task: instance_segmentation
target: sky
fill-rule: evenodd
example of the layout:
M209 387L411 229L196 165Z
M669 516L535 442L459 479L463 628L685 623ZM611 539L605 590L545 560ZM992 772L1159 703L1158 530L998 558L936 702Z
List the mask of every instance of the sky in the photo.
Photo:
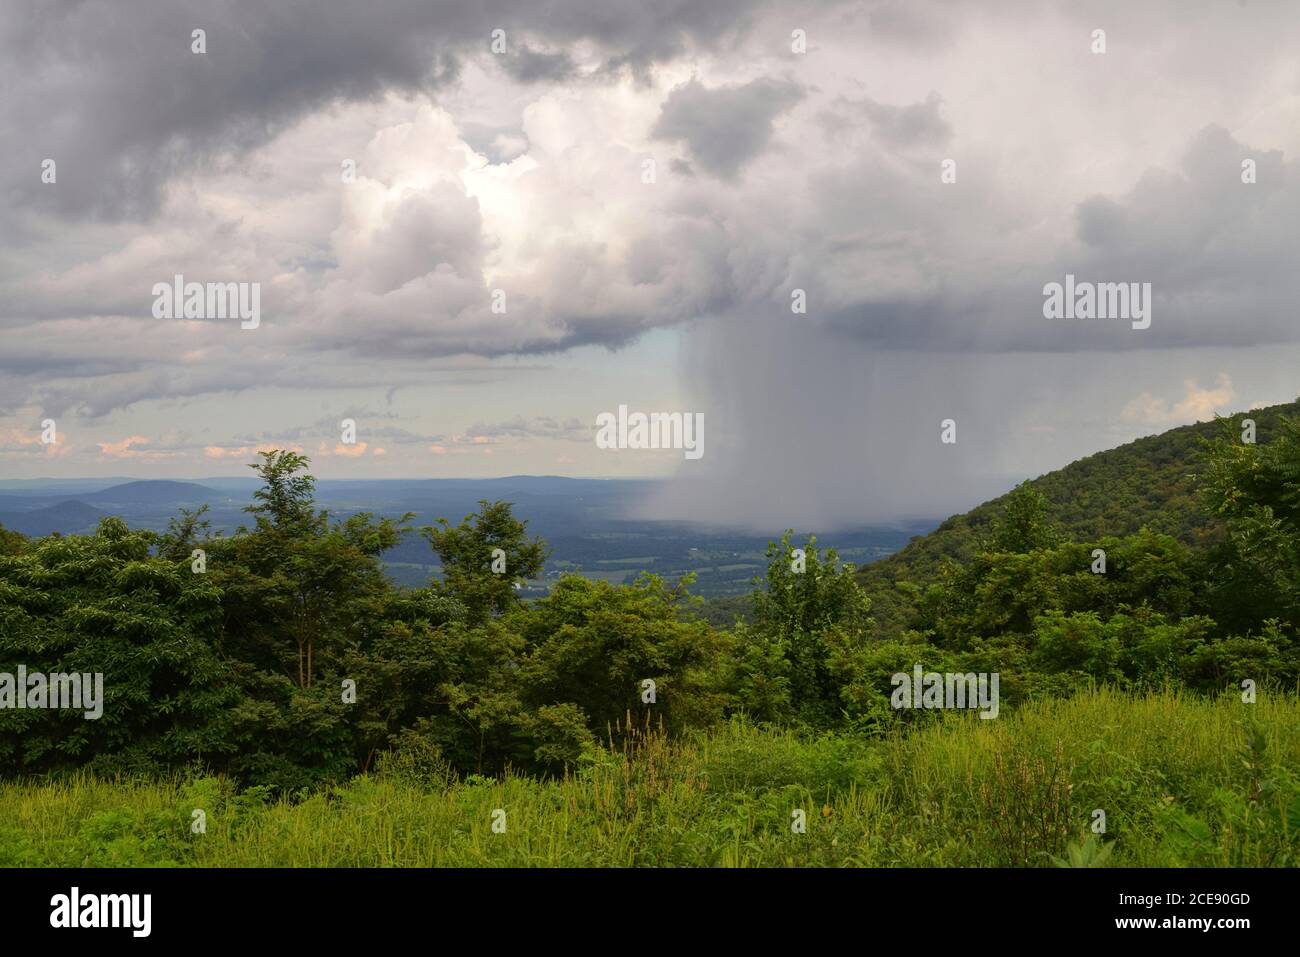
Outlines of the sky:
M1300 389L1300 56L1300 6L1290 2L870 2L427 0L134 0L6 0L0 25L0 478L119 476L175 478L244 474L260 449L295 448L322 478L455 477L527 474L670 477L642 515L741 525L834 525L951 513L1082 456L1182 424L1295 399ZM619 410L703 415L704 451L599 447L596 420ZM1150 289L1149 327L1127 318L1047 318L1044 288L1067 278ZM258 288L258 320L169 312L156 290L175 278Z

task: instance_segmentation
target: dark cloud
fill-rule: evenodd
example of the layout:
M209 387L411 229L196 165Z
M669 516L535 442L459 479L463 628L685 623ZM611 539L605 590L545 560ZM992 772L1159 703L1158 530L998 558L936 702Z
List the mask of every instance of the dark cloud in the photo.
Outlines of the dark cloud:
M252 391L275 384L287 407L221 419L214 436L259 432L275 411L310 422L352 389L396 390L513 375L512 357L595 345L620 350L657 327L682 327L686 390L698 383L708 424L712 491L684 503L700 519L786 514L793 521L896 515L900 509L970 504L997 483L991 447L1031 381L1035 408L1061 413L1083 380L1146 351L1112 388L1171 394L1136 374L1168 363L1166 347L1297 342L1300 169L1266 146L1288 144L1284 7L1200 10L1190 25L1175 5L1103 8L1112 53L1096 59L1086 49L1094 14L1074 4L987 6L938 2L768 3L757 0L554 0L550 2L142 0L138 3L9 1L0 29L0 411L70 413L117 428L116 410L170 426L173 406L252 406ZM589 433L590 417L570 422L572 380L549 369L517 405L449 396L438 430L516 445ZM263 326L153 320L150 286L172 275L262 283ZM1152 328L1042 318L1042 286L1072 273L1081 280L1151 282L1156 297ZM397 448L444 440L417 425L379 422L365 434ZM937 445L938 419L957 413L961 447ZM340 190L337 153L358 158L358 182ZM950 154L960 162L959 183L942 185L937 164ZM57 188L38 181L43 157L59 160ZM808 28L808 55L789 52L790 29ZM207 29L207 56L190 54L192 28ZM791 289L806 290L808 315L790 315ZM507 53L490 54L490 33L507 31ZM641 180L641 162L658 157L658 182ZM1240 182L1244 158L1257 162L1257 184ZM509 312L491 311L496 287L509 292Z
M1300 299L1300 228L1300 161L1285 162L1281 151L1258 151L1214 124L1203 129L1189 142L1177 171L1151 170L1123 198L1091 197L1076 207L1076 248L1061 250L1059 268L1094 281L1151 282L1156 312L1148 334L1151 345L1235 345L1297 340L1293 303ZM1243 161L1254 162L1256 183L1243 183Z
M723 179L734 179L744 165L763 151L772 136L774 119L799 101L804 93L793 82L759 79L742 86L727 86L710 89L694 79L672 91L653 130L654 137L686 143L693 159L706 170Z
M575 73L575 64L566 52L544 53L524 46L517 53L502 56L501 63L508 74L518 82L528 84L543 82L554 82L566 79Z
M899 168L866 156L814 183L813 222L786 224L808 240L802 255L791 257L791 285L807 288L813 321L839 335L891 349L1000 351L1119 350L1297 341L1292 304L1300 298L1300 229L1300 162L1286 162L1280 152L1256 150L1212 125L1192 136L1176 169L1150 168L1126 195L1085 197L1074 209L1074 235L1034 247L1014 239L1034 223L991 220L1016 206L1009 184L981 183L974 191L936 188L937 159ZM1127 321L1049 320L1043 317L1044 284L1064 281L1068 273L1081 283L1151 283L1153 311L1150 329L1134 330ZM980 236L1003 238L1005 253L994 243L985 255L975 251ZM1242 162L1255 162L1257 183L1242 183ZM879 282L851 282L856 277L881 277Z
M381 14L373 4L285 2L270 6L248 2L210 3L198 0L135 3L129 17L113 3L49 4L19 1L19 11L0 35L6 91L0 127L21 132L24 149L7 152L3 181L26 204L67 215L142 218L156 212L159 190L171 176L203 163L233 162L308 111L336 99L374 98L389 89L435 89L456 75L457 61L445 37L467 38L484 19L480 7L392 0ZM39 164L47 156L60 164L57 190L39 183ZM194 29L206 30L206 55L190 51Z
M949 124L940 114L941 97L936 93L931 93L925 101L901 107L877 102L869 98L856 105L873 126L876 135L880 141L894 149L926 148L943 146L951 138L952 130Z
M672 0L631 0L593 5L585 0L560 0L542 5L524 0L369 0L282 0L270 5L252 0L134 0L129 4L8 0L0 28L0 125L9 146L0 158L0 215L5 205L76 217L147 218L157 211L160 191L169 178L205 164L232 164L306 113L331 102L374 99L389 91L439 90L455 79L465 57L487 55L492 29L504 29L516 53L505 58L506 69L525 82L559 79L571 67L567 52L539 53L526 43L530 34L559 47L590 39L605 48L612 62L645 66L690 46L703 47L727 41L746 25L757 0L688 4ZM48 157L58 162L58 189L40 183L40 162ZM191 53L191 32L206 30L207 54Z

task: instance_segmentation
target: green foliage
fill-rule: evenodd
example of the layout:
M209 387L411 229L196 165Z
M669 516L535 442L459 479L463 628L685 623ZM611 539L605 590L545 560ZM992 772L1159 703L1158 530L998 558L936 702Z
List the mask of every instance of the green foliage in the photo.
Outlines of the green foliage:
M424 790L444 790L456 781L456 773L443 756L441 748L431 739L429 719L422 719L413 727L404 728L394 736L392 749L384 752L377 763L376 772L380 778L397 781Z
M629 586L562 575L541 600L521 601L517 585L542 577L547 550L505 502L481 501L478 513L421 530L441 561L441 577L422 588L397 588L385 577L380 559L407 534L410 517L333 516L315 507L308 459L291 451L262 453L251 528L215 537L202 509L184 512L160 535L106 519L93 535L31 540L0 531L0 669L105 674L104 718L94 722L64 710L0 710L0 758L9 774L198 774L227 841L278 840L275 829L350 807L372 823L388 798L433 815L386 851L377 851L359 825L333 845L309 839L297 861L490 861L479 830L447 827L510 793L530 819L564 830L598 813L619 823L560 860L638 863L931 863L1098 866L1110 862L1294 863L1300 812L1295 744L1266 717L1294 707L1300 664L1299 427L1263 409L1257 446L1242 446L1230 431L1191 450L1206 429L1175 430L1023 485L861 573L809 539L796 553L791 530L769 545L767 573L724 628L700 617L688 577L674 584L645 573ZM200 861L193 843L170 834L173 811L156 802L140 814L110 805L77 818L96 861L137 864ZM891 706L892 675L924 671L1001 676L999 721ZM1261 695L1259 727L1227 726L1246 679ZM1080 824L1092 808L1109 807L1118 836L1091 842ZM27 862L47 854L0 827L0 859ZM1191 466L1203 462L1202 517L1170 513L1195 500ZM538 846L508 838L503 861L536 860ZM788 833L791 806L819 824L797 841ZM1150 728L1179 740L1172 757L1154 754ZM207 554L202 574L190 566L195 548ZM1203 735L1188 716L1215 723Z
M1087 457L1027 483L1043 495L1052 524L1068 540L1083 542L1130 536L1145 527L1153 533L1167 535L1196 550L1207 550L1228 537L1223 516L1201 507L1203 496L1196 475L1206 468L1204 442L1223 432L1220 423L1206 422L1175 429ZM949 560L964 564L976 555L1016 491L945 520L935 532L917 538L898 553L862 568L858 575L870 599L881 637L895 637L914 626L915 606L907 585L924 587L940 579L942 566ZM1279 431L1283 417L1300 414L1300 403L1252 410L1261 446ZM1206 579L1223 580L1226 569L1216 562L1207 571Z
M1055 866L1065 868L1093 868L1106 866L1114 848L1114 844L1106 844L1094 834L1090 834L1079 843L1070 845L1067 849L1067 858L1065 859L1050 855Z
M791 548L792 529L778 542L769 543L767 577L755 581L765 587L753 595L753 626L742 631L748 649L741 657L737 688L742 694L741 703L758 716L769 717L787 707L801 720L813 726L830 726L840 717L841 682L835 664L837 656L865 646L871 635L870 602L854 579L854 566L840 563L833 548L822 557L812 535L800 550Z
M1061 538L1060 533L1051 526L1048 517L1048 502L1046 496L1027 480L1005 496L1001 515L994 521L992 534L982 550L994 552L1026 553L1058 544Z
M1207 463L1200 487L1211 512L1227 524L1234 562L1253 573L1277 602L1277 608L1294 622L1300 607L1300 418L1282 416L1272 442L1243 443L1239 425L1231 419L1220 419L1221 432L1217 440L1202 443Z
M214 537L201 509L183 512L162 535L130 531L118 519L105 520L95 535L16 542L0 558L0 670L103 672L106 702L101 721L62 710L0 710L0 754L10 769L27 773L79 768L165 773L195 763L243 783L292 794L383 766L389 774L500 773L510 766L548 774L576 766L613 723L653 714L659 726L676 731L717 721L725 714L729 635L689 617L688 580L671 587L651 575L622 588L565 577L545 600L528 606L518 600L515 582L540 575L546 550L504 502L488 503L461 524L424 530L443 562L443 580L421 589L397 589L384 577L379 558L404 535L406 520L356 515L337 521L315 507L307 457L275 450L253 466L264 481L249 509L255 524L227 537ZM655 703L641 701L642 681L656 682ZM494 548L504 552L507 573L494 572ZM206 552L206 568L191 568L193 550Z
M953 866L1288 867L1300 865L1300 700L1278 696L1253 705L1254 728L1242 722L1242 703L1166 692L1138 695L1094 690L1065 701L1040 701L994 722L956 714L878 739L838 733L804 736L734 720L711 731L672 738L652 731L617 749L593 749L567 778L450 776L426 742L401 745L380 772L311 794L238 793L229 780L177 775L150 782L79 775L42 782L0 782L0 866L410 867L795 866ZM207 833L190 833L191 811L205 809ZM507 831L491 832L492 811L508 808ZM1106 834L1088 833L1097 808L1106 810ZM807 832L791 832L794 809L806 811Z
M528 540L526 531L527 523L514 518L509 503L481 500L479 513L465 517L459 526L452 527L446 518L439 519L437 526L427 526L421 531L441 560L443 581L434 586L435 592L454 598L464 606L470 623L479 624L491 616L503 614L518 603L517 585L540 576L548 552L541 539Z
M0 673L15 674L21 664L30 672L80 674L89 685L93 673L103 673L102 717L87 721L82 710L0 709L0 764L11 772L32 773L73 766L90 766L104 771L129 768L149 769L187 761L196 756L219 758L238 748L231 709L240 698L213 646L221 625L221 590L208 578L191 574L189 568L150 554L153 537L147 532L131 532L119 518L105 518L94 536L51 537L32 543L17 555L0 555Z
M568 702L577 706L598 733L630 712L639 715L650 711L672 731L707 724L723 716L723 703L715 683L729 645L728 637L702 622L685 620L682 609L688 598L685 580L672 588L657 576L644 574L631 586L615 586L574 576L565 577L528 612L513 619L526 643L527 656L520 670L524 701L531 707ZM655 703L643 702L643 681L654 681Z
M25 536L17 532L7 529L0 523L0 555L16 555L23 551L28 542Z

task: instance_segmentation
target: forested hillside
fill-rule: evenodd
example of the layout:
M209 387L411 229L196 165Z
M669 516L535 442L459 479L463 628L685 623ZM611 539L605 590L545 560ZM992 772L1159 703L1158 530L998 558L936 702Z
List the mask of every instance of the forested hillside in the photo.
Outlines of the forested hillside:
M1131 535L1144 527L1153 532L1167 534L1187 545L1207 546L1223 536L1223 524L1198 501L1196 476L1203 467L1202 443L1218 434L1221 424L1213 421L1180 427L1080 459L1061 469L1031 480L1028 485L1043 495L1049 520L1071 541L1092 541L1107 536ZM873 611L881 636L897 636L907 624L910 605L906 583L923 586L939 581L945 560L968 561L1014 493L1009 493L945 521L934 532L915 538L899 552L860 568L857 576L873 602ZM1252 410L1232 417L1235 423L1249 417L1256 422L1258 442L1268 442L1278 431L1282 416L1300 413L1300 402Z

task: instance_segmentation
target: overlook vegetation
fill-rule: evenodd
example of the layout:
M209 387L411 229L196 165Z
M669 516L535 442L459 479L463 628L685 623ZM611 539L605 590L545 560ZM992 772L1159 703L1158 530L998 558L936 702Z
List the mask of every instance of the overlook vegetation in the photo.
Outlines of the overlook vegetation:
M518 586L542 573L548 549L505 502L482 501L478 513L414 530L408 518L334 517L315 506L308 460L291 452L263 453L248 527L215 536L200 511L179 514L166 533L135 530L106 517L93 535L33 539L0 530L0 672L103 672L103 718L86 721L79 711L0 708L0 863L65 863L75 851L55 835L57 820L87 835L90 863L1046 864L1056 862L1295 865L1300 854L1300 645L1300 422L1283 409L1257 411L1258 444L1242 442L1239 417L1147 439L1023 485L861 572L792 532L772 543L748 621L723 629L699 617L689 585L644 574L631 586L564 575L545 598L524 602ZM1000 675L999 719L891 707L892 675L925 671ZM397 588L382 574L381 555L415 533L436 553L445 574L421 588ZM487 850L489 811L515 808L507 838ZM189 807L213 810L215 829L196 841L188 829ZM1097 807L1113 822L1102 837L1085 830ZM790 830L792 809L807 811L807 833Z
M430 867L819 866L1126 866L1293 867L1300 863L1300 806L1294 798L1300 757L1300 706L1294 697L1261 700L1250 726L1243 726L1239 699L1212 700L1165 692L1137 696L1088 690L1068 700L1036 702L994 722L955 714L913 732L873 738L839 734L808 736L733 720L705 734L633 736L621 747L599 751L560 778L456 776L412 758L301 797L233 787L228 779L175 775L152 780L67 776L39 785L0 781L0 866ZM1106 836L1090 831L1096 809L1106 811ZM806 811L807 833L792 831L792 811ZM192 832L193 810L206 811L206 832ZM496 810L505 810L504 831L491 830Z

